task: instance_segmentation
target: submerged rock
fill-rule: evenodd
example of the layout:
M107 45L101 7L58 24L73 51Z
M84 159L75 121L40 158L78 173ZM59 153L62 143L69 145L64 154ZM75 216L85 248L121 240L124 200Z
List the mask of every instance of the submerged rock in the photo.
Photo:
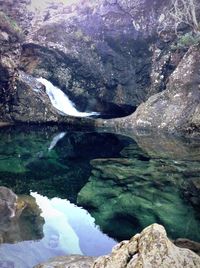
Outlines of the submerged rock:
M198 215L199 211L198 206L199 202L198 191L192 184L192 179L198 177L199 169L199 161L195 162L163 159L153 159L138 149L137 145L131 144L123 149L121 153L126 158L100 159L91 160L92 169L92 173L87 184L79 192L77 201L79 205L88 210L95 219L96 224L100 226L103 231L119 241L123 239L129 239L133 233L139 232L142 229L155 222L164 225L170 237L174 239L178 237L186 237L192 240L200 241L199 223L200 224ZM186 228L189 224L190 228Z
M135 235L130 241L123 241L113 248L111 255L101 257L94 262L93 268L134 268L138 267L145 268L145 267L152 268L156 267L165 268L172 267L177 268L181 268L185 267L189 268L198 268L200 265L200 257L191 251L187 249L182 249L175 246L167 237L166 231L162 225L154 224L144 229L140 234Z
M180 239L177 239L174 241L173 242L175 245L181 248L185 248L189 249L194 252L200 256L200 243L195 242L188 239L182 238L178 238Z
M70 255L72 256L61 257L57 257L43 264L41 264L34 267L36 268L91 268L92 265L95 259L94 257L90 257L78 255Z

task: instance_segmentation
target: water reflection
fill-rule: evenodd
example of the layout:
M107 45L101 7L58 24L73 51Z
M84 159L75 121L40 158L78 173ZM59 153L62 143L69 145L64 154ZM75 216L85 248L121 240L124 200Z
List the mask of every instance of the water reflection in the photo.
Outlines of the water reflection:
M45 261L54 256L59 256L71 254L76 254L97 256L107 254L116 243L113 239L102 233L99 228L95 225L95 221L87 211L71 203L67 200L63 200L58 198L49 199L37 193L31 193L31 196L34 197L37 204L41 210L41 215L44 219L43 234L43 238L36 240L26 241L24 241L12 244L4 243L0 245L0 261L5 262L14 263L15 268L30 268L37 264Z
M66 198L72 202L76 202L77 194L87 181L90 175L91 169L90 162L93 158L102 157L116 157L120 156L120 152L127 143L127 139L124 139L113 134L105 133L86 132L74 131L60 131L56 128L41 128L35 130L27 129L6 129L0 131L0 184L11 188L18 194L29 194L30 189L50 198L58 196L62 198Z
M32 206L32 213L27 207L20 216L20 226L15 233L20 235L14 239L13 225L8 223L4 224L6 235L0 248L0 260L16 261L19 267L27 267L24 265L45 261L50 257L74 253L86 255L102 255L110 251L115 241L108 237L112 237L117 240L121 240L129 238L151 223L156 222L163 224L171 238L183 237L198 241L200 241L200 166L199 145L198 141L172 138L173 137L156 137L151 135L130 133L117 134L104 132L100 133L87 131L75 131L53 127L41 127L36 129L25 128L0 129L0 185L9 187L18 195L26 195L22 198L34 200L36 206ZM0 232L3 227L0 221ZM77 204L83 208L77 207Z

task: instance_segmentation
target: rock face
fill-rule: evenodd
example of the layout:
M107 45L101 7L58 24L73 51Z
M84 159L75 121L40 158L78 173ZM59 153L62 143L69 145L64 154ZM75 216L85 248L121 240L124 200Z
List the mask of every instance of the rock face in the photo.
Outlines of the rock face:
M54 122L59 121L60 116L56 110L52 105L43 85L40 83L33 77L22 72L19 72L18 76L16 79L15 84L17 89L13 96L12 100L12 104L10 108L10 115L13 121L18 122L34 123L47 122Z
M140 102L145 99L146 94L145 90L150 81L151 53L148 43L144 38L138 36L141 34L133 27L131 16L125 16L123 11L116 5L97 1L98 5L88 3L71 8L62 6L57 9L51 10L41 19L43 23L35 24L33 30L27 38L23 47L22 60L22 66L25 72L34 75L42 76L52 81L65 91L75 102L81 110L98 108L100 112L112 112L112 108L119 112L123 112L123 106L130 114Z
M4 13L0 11L0 52L1 56L0 63L0 121L9 121L9 108L12 97L14 90L12 84L15 79L16 75L16 70L18 66L20 54L20 44L22 40L21 32L16 24L14 24L12 20Z
M169 43L173 42L174 36L166 40L165 36L158 37L156 32L159 18L167 4L167 1L158 2L154 1L142 1L130 7L122 1L108 1L100 0L93 2L84 0L81 4L68 6L52 4L41 14L33 18L32 27L23 45L21 61L21 68L30 75L43 77L49 80L66 92L81 111L90 110L96 110L108 117L124 116L133 112L139 104L153 94L165 90L165 83L168 77L174 69L182 56L180 52L172 53L169 49ZM176 60L174 60L173 54L176 54Z
M169 47L175 37L157 36L157 30L159 18L168 2L150 1L142 1L130 6L123 1L110 1L100 0L93 2L89 1L67 6L55 3L48 6L44 12L28 12L29 1L20 1L3 3L1 9L6 15L17 22L26 36L22 44L22 50L20 62L15 68L20 69L33 76L42 76L61 88L73 100L80 111L93 110L101 112L102 117L108 117L124 116L133 112L139 104L153 94L165 90L165 82L183 55L179 52L170 52ZM22 91L19 83L9 79L11 87L7 92L11 95L11 89L17 94L18 89ZM38 112L34 106L30 108L33 114ZM52 121L46 119L45 113L43 122ZM11 120L16 121L15 115ZM23 114L21 122L25 120ZM21 115L16 120L20 121ZM9 99L8 104L13 102ZM9 104L7 114L9 113Z
M146 267L150 268L159 267L166 268L171 267L180 268L187 267L196 268L200 266L200 257L194 253L187 249L181 249L175 246L167 237L165 229L161 225L154 224L144 229L140 234L135 235L130 241L124 241L117 245L113 250L111 254L107 256L101 257L94 262L93 268L133 268L140 267L144 268Z
M199 133L199 93L198 88L199 78L199 46L193 47L187 53L188 47L176 49L171 48L177 44L177 38L170 29L166 30L161 27L160 22L169 6L169 1L125 1L121 0L117 1L100 0L96 1L83 1L78 4L68 5L52 3L42 12L31 13L28 9L30 0L0 1L0 40L1 48L0 71L0 122L63 122L67 123L72 122L72 118L59 117L49 102L47 96L41 96L41 92L33 93L34 89L27 79L41 76L49 80L65 92L76 105L77 109L81 111L100 111L102 118L109 118L126 116L132 113L132 115L121 120L97 122L90 121L88 125L105 125L130 128L149 129L157 129L170 132L193 133ZM179 33L183 34L189 30L183 27ZM20 74L19 70L24 71L24 77ZM27 107L27 103L31 100L31 105ZM86 123L83 119L80 124ZM138 106L137 112L133 113Z

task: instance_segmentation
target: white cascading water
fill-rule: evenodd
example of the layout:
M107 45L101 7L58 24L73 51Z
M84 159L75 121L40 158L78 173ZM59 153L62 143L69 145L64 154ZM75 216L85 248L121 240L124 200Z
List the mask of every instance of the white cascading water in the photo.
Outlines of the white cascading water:
M76 117L88 117L96 115L99 115L99 113L95 112L81 112L76 109L74 103L70 101L66 94L57 87L47 80L41 77L36 79L38 81L44 85L46 89L46 93L47 93L53 106L59 111L62 113L60 114L64 114Z

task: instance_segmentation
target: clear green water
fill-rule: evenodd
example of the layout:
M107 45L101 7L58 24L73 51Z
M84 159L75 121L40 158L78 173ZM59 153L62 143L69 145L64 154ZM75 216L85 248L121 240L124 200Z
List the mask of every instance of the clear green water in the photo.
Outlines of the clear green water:
M196 241L200 241L200 148L199 141L179 140L168 137L158 137L141 134L134 137L129 133L122 135L106 132L76 131L54 127L16 127L0 129L0 186L6 186L12 189L27 205L20 216L11 220L0 219L0 263L15 268L31 267L54 256L70 254L80 254L96 256L108 253L116 242L124 239L128 239L148 225L155 222L163 224L168 232L168 236L173 239L180 237L188 238Z

